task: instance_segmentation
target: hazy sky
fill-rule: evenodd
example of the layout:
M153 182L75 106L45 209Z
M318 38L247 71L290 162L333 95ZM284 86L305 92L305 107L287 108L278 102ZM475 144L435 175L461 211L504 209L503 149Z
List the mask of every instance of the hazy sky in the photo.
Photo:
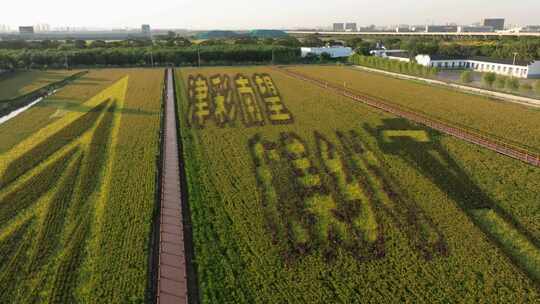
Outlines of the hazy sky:
M356 22L360 25L376 24L380 25L403 24L448 23L446 22L469 23L480 21L483 17L506 17L507 23L518 24L540 24L540 0L353 0L229 0L225 1L191 0L14 0L0 0L0 24L7 24L14 28L19 25L45 23L56 26L119 27L125 26L136 27L143 23L150 23L153 28L232 29L299 27L327 26L336 21L349 21Z

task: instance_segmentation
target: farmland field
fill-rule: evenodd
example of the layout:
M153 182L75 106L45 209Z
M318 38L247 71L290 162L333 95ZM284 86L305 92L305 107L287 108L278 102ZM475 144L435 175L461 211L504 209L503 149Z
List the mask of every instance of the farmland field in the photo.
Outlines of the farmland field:
M163 78L163 70L114 69L92 71L28 111L0 126L0 303L143 303L148 296L149 276L149 238L155 206L155 185Z
M17 72L0 76L0 100L10 99L26 94L43 87L51 83L60 81L69 76L77 73L79 71L17 71Z
M538 302L540 275L540 213L537 206L540 196L540 170L384 113L265 67L243 68L188 68L177 70L178 109L193 225L195 254L200 295L202 303L373 303ZM428 89L418 84L360 74L361 79L348 85L402 104L415 88L421 91L408 104L445 119L540 148L537 122L520 118L538 118L538 112L436 88L438 105L428 103ZM336 81L359 72L326 67L296 68L315 77L335 76ZM468 117L462 117L458 102L475 108ZM484 110L501 120L496 123L481 115ZM505 116L490 109L488 102L506 113L520 113ZM531 127L521 135L513 124ZM394 92L400 85L412 91ZM387 89L377 87L377 82Z
M286 68L288 69L337 84L341 86L345 84L347 88L379 98L391 103L426 114L428 116L491 135L498 138L540 151L540 110L507 102L498 101L484 97L463 93L454 90L411 81L405 81L374 73L366 72L347 67L325 66L295 66Z

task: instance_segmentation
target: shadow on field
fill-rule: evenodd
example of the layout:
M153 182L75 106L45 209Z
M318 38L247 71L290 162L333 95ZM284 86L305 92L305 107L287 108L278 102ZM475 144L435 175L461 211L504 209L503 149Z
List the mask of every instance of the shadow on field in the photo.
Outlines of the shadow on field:
M84 113L88 112L93 109L93 107L85 105L80 102L71 100L51 99L37 104L36 103L35 107L52 108L74 112L79 112ZM158 112L151 112L133 108L128 108L124 107L115 109L115 112L124 114L137 115L151 116L158 115Z
M487 231L483 227L475 218L472 212L476 210L493 210L501 217L536 246L540 248L540 241L536 238L510 214L504 210L487 194L479 187L441 144L439 140L441 133L414 125L403 119L396 118L383 120L383 125L373 128L364 123L364 129L376 138L380 149L385 153L394 154L402 158L426 178L430 180L451 199L456 202L462 211L466 213L473 223L486 234L488 238L506 252L500 242ZM390 140L384 135L386 131L424 131L428 133L430 141L426 142L421 142L409 136L400 136Z

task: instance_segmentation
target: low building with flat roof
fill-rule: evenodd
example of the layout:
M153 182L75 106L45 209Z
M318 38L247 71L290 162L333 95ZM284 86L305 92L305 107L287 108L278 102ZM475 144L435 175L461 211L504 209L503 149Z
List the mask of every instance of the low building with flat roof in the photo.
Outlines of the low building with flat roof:
M338 46L328 46L324 47L302 47L301 50L301 55L302 57L306 57L311 54L314 55L319 56L323 54L324 53L328 54L332 58L336 58L347 57L352 56L353 52L352 48L348 47Z
M472 57L468 58L460 57L451 57L436 55L418 55L415 59L421 65L443 69L468 69L480 72L490 72L501 75L519 78L540 78L540 61L528 61L508 59L497 59L486 57Z

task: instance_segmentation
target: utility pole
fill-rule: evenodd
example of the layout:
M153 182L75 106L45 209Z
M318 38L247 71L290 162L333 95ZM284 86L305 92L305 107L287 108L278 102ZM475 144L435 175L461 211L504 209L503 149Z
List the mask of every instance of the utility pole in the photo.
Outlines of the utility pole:
M198 66L200 69L201 63L200 51L200 47L199 45L197 49L198 55Z

